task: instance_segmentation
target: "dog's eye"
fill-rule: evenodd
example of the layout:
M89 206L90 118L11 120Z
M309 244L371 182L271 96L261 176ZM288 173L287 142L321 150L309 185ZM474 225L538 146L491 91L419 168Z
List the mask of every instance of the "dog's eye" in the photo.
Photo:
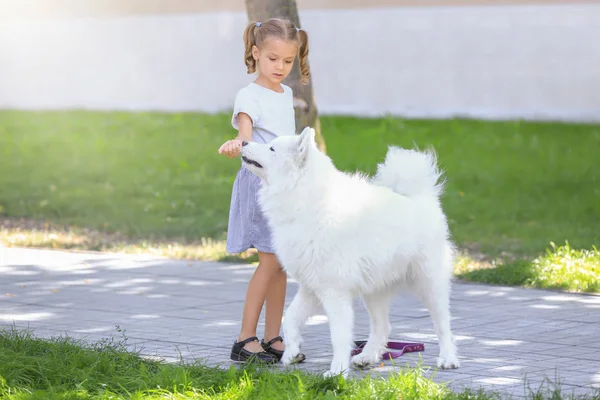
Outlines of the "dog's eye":
M270 150L274 152L275 151L273 147L270 147Z

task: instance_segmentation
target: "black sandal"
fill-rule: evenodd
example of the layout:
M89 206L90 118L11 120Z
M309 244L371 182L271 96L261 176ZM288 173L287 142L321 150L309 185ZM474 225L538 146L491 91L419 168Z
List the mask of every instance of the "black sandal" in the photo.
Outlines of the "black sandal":
M279 341L283 343L283 340L281 336L277 336L266 343L261 339L261 345L265 351L273 355L279 362L283 355L284 351L278 350L271 347L273 343ZM295 357L294 363L302 363L306 358L304 354L300 353Z
M276 363L280 360L272 354L266 351L263 351L254 353L244 349L245 344L254 341L258 341L258 337L251 337L239 342L234 342L231 352L231 356L230 356L233 361L240 361L244 362L250 360L254 360L265 363L270 364Z

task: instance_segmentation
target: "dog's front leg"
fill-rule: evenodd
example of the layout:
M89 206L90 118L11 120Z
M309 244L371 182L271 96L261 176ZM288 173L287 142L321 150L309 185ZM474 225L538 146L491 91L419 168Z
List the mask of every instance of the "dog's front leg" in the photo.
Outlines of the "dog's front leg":
M294 363L299 355L302 342L301 330L304 326L308 318L316 313L319 305L318 300L308 289L301 285L295 297L286 311L283 323L284 338L286 347L281 360L284 365L288 365Z
M353 329L353 323L354 315L351 298L347 293L330 291L321 296L321 301L329 321L333 351L333 356L329 372L324 373L327 376L334 376L340 374L347 378L349 368L350 354L352 349Z

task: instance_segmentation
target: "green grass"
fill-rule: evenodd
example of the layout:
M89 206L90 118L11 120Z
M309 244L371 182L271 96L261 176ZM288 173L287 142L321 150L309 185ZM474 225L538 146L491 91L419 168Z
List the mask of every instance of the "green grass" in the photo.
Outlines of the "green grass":
M6 215L45 219L58 223L116 231L135 237L173 237L182 236L192 239L207 236L221 237L227 226L228 199L238 163L217 155L218 145L234 131L227 128L223 117L208 117L200 115L176 115L78 112L63 113L0 112L0 185L3 189L0 200Z
M234 134L229 115L92 112L34 112L0 111L0 214L10 217L21 217L69 226L64 240L40 231L38 239L31 239L18 230L0 229L1 240L10 245L35 245L103 249L157 249L164 248L167 255L222 259L231 187L240 162L217 155L219 145ZM494 260L532 260L544 254L550 243L570 244L573 249L589 250L600 242L600 170L597 159L600 149L600 125L459 120L405 120L394 118L323 117L321 122L329 154L341 170L373 173L389 145L433 147L446 174L447 184L442 201L448 216L453 238L460 247ZM120 234L116 245L100 234L91 238L77 230L85 228ZM215 251L193 251L205 237L217 242ZM160 243L173 243L179 250L174 252Z
M524 259L499 265L494 268L486 268L480 269L474 268L468 262L458 266L456 270L458 277L465 280L495 284L500 283L510 285L563 290L575 292L600 292L600 251L595 247L590 250L580 250L574 249L567 245L558 247L554 246L547 253L532 260Z
M220 369L207 367L200 362L192 364L170 364L144 359L135 353L126 351L122 343L104 342L88 345L66 338L59 338L48 341L37 339L30 334L16 331L7 331L0 335L0 394L15 399L34 398L103 398L166 398L170 394L175 394L176 398L257 399L292 398L341 398L356 399L377 398L427 398L436 399L451 398L449 390L425 378L419 370L408 371L393 376L388 380L374 378L358 381L345 381L339 378L326 379L300 371L279 373L258 367Z
M126 350L125 341L106 340L91 344L87 344L65 337L59 337L42 340L25 331L5 330L0 332L0 396L4 399L18 400L33 399L201 399L375 399L379 400L414 399L484 400L502 398L495 393L469 389L459 392L451 392L446 385L437 383L426 377L421 369L406 369L393 373L386 379L368 376L362 379L325 378L299 370L284 371L280 372L250 365L237 368L233 366L227 369L210 367L200 361L193 363L169 363L142 358L138 353ZM574 398L562 393L559 386L548 385L539 389L524 391L530 399L559 399ZM600 394L591 393L578 398L600 399Z

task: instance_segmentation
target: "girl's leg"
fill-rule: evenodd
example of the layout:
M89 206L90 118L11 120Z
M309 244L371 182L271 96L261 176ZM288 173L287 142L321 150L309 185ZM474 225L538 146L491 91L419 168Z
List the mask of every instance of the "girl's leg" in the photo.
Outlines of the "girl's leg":
M282 271L278 261L274 254L259 252L259 264L250 281L248 286L244 308L241 329L238 341L244 340L250 337L256 336L257 323L268 292L276 294L269 296L272 298L267 305L268 310L266 316L269 323L274 323L273 316L269 318L270 314L276 316L277 312L277 297L281 297L281 277ZM251 352L259 352L263 350L259 342L255 341L246 344L244 348ZM281 322L281 318L285 296L285 285L283 288L283 299L278 301L281 303L279 314L279 326ZM270 333L273 327L268 326ZM269 287L274 284L274 288Z
M269 263L269 265L273 265L274 272L267 292L266 301L265 326L264 341L267 342L280 335L280 331L285 302L287 282L287 275L281 267L279 261L275 255L271 253L263 253L265 263ZM285 347L281 341L276 341L270 346L275 349L283 351Z

